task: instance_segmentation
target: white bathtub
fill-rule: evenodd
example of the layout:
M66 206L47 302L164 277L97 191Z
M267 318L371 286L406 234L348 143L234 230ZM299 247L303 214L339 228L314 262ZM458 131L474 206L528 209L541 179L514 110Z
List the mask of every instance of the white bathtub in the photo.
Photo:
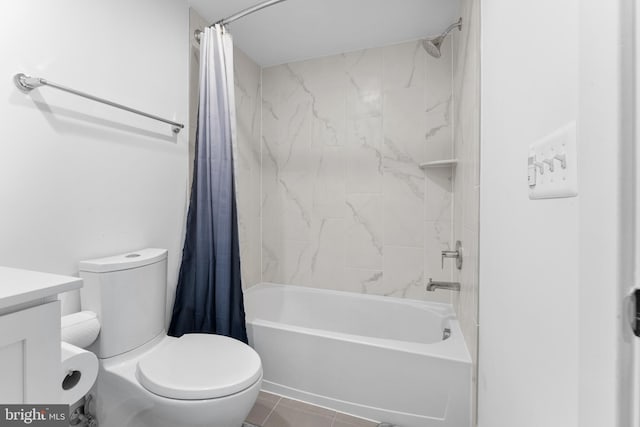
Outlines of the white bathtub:
M393 423L403 427L469 427L471 423L471 360L451 305L283 285L262 283L245 291L245 303L249 341L261 356L264 370L264 390L373 420ZM450 330L450 336L443 340L445 329Z

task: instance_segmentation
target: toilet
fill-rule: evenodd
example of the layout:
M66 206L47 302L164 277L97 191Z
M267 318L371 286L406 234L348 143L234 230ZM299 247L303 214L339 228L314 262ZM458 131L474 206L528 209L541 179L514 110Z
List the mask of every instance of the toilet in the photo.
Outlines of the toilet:
M241 427L257 398L262 380L262 367L260 357L251 347L235 339L212 334L186 334L179 338L166 336L165 327L165 303L167 268L167 251L163 249L145 249L131 253L80 262L79 269L84 282L81 294L82 309L96 312L101 324L100 335L88 349L96 354L100 364L98 378L93 390L95 406L93 410L101 427Z

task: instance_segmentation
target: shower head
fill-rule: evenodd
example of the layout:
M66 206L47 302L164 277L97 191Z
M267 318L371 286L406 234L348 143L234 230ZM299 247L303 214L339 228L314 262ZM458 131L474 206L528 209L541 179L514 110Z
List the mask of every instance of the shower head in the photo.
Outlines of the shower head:
M438 37L434 39L423 40L423 46L430 55L435 58L441 58L441 44L444 39L443 37Z
M460 30L462 29L462 17L457 22L449 26L443 33L436 37L431 39L427 39L423 40L423 46L426 51L432 56L436 58L441 58L441 46L444 40L449 33L456 27Z

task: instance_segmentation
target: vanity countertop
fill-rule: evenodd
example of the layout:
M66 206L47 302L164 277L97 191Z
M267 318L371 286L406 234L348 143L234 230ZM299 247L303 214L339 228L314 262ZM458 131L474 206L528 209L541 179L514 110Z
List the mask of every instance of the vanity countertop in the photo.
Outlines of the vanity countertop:
M82 279L78 277L66 276L20 269L5 267L0 267L0 310L10 307L54 296L61 293L82 288Z

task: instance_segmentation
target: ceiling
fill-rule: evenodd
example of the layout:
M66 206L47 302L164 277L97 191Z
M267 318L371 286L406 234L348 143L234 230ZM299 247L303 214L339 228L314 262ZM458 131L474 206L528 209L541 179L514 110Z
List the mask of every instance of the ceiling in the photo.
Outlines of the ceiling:
M397 43L438 34L459 17L460 0L289 0L251 14L229 25L235 44L259 64L266 66ZM209 22L214 22L261 2L260 0L188 0L190 6Z

